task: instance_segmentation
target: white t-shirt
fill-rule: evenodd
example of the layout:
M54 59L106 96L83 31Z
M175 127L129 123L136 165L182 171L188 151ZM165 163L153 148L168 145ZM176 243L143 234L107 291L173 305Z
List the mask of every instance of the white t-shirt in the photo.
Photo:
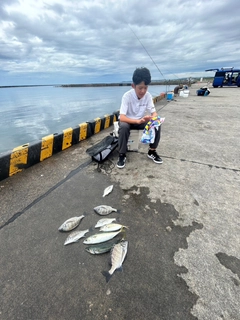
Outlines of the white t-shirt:
M154 106L151 94L147 91L143 98L139 99L138 98L134 89L132 89L128 91L123 95L120 110L120 114L126 115L128 118L135 119L140 119L145 116L143 115L150 114L156 111L155 106Z

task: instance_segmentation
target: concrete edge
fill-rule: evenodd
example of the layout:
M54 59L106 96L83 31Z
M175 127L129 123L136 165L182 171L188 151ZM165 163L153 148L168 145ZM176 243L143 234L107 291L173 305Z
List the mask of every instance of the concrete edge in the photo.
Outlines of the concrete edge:
M52 156L57 153L66 149L96 134L105 129L109 128L118 118L119 114L119 110L110 115L106 115L80 124L73 128L64 129L61 133L56 133L45 136L41 140L19 146L8 152L0 154L0 181L12 176L17 173ZM166 97L164 93L159 96L153 98L154 105L155 104L162 99Z

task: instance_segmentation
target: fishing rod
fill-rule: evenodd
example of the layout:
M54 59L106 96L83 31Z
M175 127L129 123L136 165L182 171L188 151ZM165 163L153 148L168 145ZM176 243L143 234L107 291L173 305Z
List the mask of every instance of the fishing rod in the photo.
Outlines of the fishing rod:
M161 71L158 66L155 62L150 54L139 38L130 26L128 23L128 26L141 45L148 55L158 70L166 82L167 80ZM173 74L174 76L180 80L180 79L177 75ZM166 92L167 90L167 84L166 86Z
M166 80L163 74L153 59L149 53L146 48L140 40L136 34L130 26L128 23L128 25L129 27L132 32L135 36L139 42L150 58L160 73L164 79L165 80L167 81L167 78Z

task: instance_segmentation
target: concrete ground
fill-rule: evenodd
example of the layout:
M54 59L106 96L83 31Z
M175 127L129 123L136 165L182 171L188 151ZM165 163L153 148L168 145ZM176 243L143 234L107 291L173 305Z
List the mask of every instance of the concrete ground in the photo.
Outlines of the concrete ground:
M138 153L128 152L126 167L121 170L114 166L117 160L117 152L98 170L85 151L91 145L103 139L113 128L100 133L0 183L0 237L1 249L0 272L0 319L39 320L111 319L162 320L240 320L240 314L240 167L239 163L240 155L240 88L212 88L208 97L196 96L196 90L202 85L196 84L191 88L189 98L176 97L173 101L161 100L157 106L159 115L166 118L162 128L162 136L158 151L164 161L162 165L156 164L146 157L147 145L141 145ZM108 284L100 271L109 269L109 254L92 255L85 251L83 240L67 246L62 245L69 234L59 232L58 228L68 218L84 214L85 216L77 230L83 230L94 226L100 218L92 209L99 204L106 204L118 209L118 213L112 213L107 217L115 217L123 224L129 227L126 234L129 245L127 257L123 265L123 272L116 271ZM115 188L106 198L102 197L104 188L112 184ZM97 231L91 230L87 236Z

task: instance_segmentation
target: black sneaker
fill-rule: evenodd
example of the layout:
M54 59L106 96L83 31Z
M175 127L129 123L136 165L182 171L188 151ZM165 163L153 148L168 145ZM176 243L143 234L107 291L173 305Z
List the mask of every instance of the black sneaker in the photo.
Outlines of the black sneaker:
M155 163L159 164L163 163L163 161L160 156L159 156L155 150L149 150L148 153L148 157L154 161Z
M119 157L119 159L117 163L117 167L120 168L124 168L125 166L126 159L126 155L124 154L120 154Z

